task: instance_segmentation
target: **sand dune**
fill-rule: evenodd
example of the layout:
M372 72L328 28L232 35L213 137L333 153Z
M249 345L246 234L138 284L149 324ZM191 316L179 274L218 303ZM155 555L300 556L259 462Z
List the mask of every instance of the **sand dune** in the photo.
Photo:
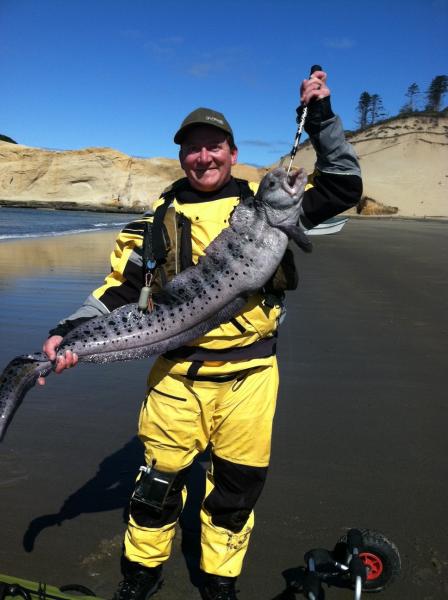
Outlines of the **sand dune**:
M349 141L354 147L360 159L364 186L364 194L370 198L387 206L398 207L397 216L414 217L441 217L448 218L448 116L442 116L435 118L420 115L416 117L398 118L357 133L349 137ZM300 147L294 162L295 166L303 166L310 172L313 168L315 157L314 151L309 143Z

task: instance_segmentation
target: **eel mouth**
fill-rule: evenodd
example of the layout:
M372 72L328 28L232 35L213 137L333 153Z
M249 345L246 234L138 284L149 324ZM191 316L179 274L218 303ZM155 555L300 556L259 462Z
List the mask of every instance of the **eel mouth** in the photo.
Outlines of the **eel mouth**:
M302 180L304 173L303 169L299 169L291 172L287 175L285 182L285 188L288 192L292 194L296 194L303 182Z

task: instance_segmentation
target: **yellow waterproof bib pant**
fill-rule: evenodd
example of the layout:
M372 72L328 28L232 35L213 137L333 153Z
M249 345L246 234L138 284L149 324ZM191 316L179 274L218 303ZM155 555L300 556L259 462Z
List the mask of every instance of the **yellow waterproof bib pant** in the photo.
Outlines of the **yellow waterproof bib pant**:
M139 422L139 435L145 447L145 458L148 465L155 463L157 470L173 473L188 468L197 454L203 452L210 443L212 451L212 464L207 474L206 495L201 511L201 569L208 573L233 577L240 574L254 520L253 507L261 492L269 463L272 427L278 388L278 372L276 359L273 355L265 365L244 370L244 362L235 363L234 379L226 375L225 381L190 380L183 376L170 374L173 363L163 358L159 358L150 374L148 382L148 395L142 407ZM140 503L132 502L128 527L125 538L125 554L128 559L148 567L155 567L169 558L177 520L186 498L186 492L184 488L167 500L167 509L158 514Z

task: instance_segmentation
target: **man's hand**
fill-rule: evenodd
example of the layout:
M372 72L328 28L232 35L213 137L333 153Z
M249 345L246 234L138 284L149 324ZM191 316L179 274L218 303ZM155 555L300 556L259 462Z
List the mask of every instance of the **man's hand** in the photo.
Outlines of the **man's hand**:
M73 367L78 363L78 356L70 351L68 349L63 356L59 356L56 363L55 372L59 374L65 369ZM50 360L54 361L56 358L56 352L63 338L64 337L55 335L47 339L43 346L43 350ZM40 377L37 381L40 385L45 385L45 377Z
M322 99L330 95L330 91L326 84L327 74L323 71L315 71L309 79L303 80L300 90L300 98L302 104L307 105L313 101Z

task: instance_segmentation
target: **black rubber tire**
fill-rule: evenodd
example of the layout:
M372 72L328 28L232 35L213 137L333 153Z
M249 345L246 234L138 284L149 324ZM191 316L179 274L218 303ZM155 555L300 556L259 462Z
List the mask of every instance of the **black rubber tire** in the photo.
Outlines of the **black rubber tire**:
M393 542L388 539L381 533L373 530L365 529L360 529L363 540L363 548L360 555L366 565L371 568L370 575L362 588L364 592L378 592L384 589L397 579L401 571L401 561L398 549ZM347 544L347 534L338 540L338 544Z
M75 594L79 594L81 596L83 595L95 597L96 595L94 592L85 586L78 584L67 584L59 587L60 591L64 593L66 592L70 593L71 592L75 592Z

